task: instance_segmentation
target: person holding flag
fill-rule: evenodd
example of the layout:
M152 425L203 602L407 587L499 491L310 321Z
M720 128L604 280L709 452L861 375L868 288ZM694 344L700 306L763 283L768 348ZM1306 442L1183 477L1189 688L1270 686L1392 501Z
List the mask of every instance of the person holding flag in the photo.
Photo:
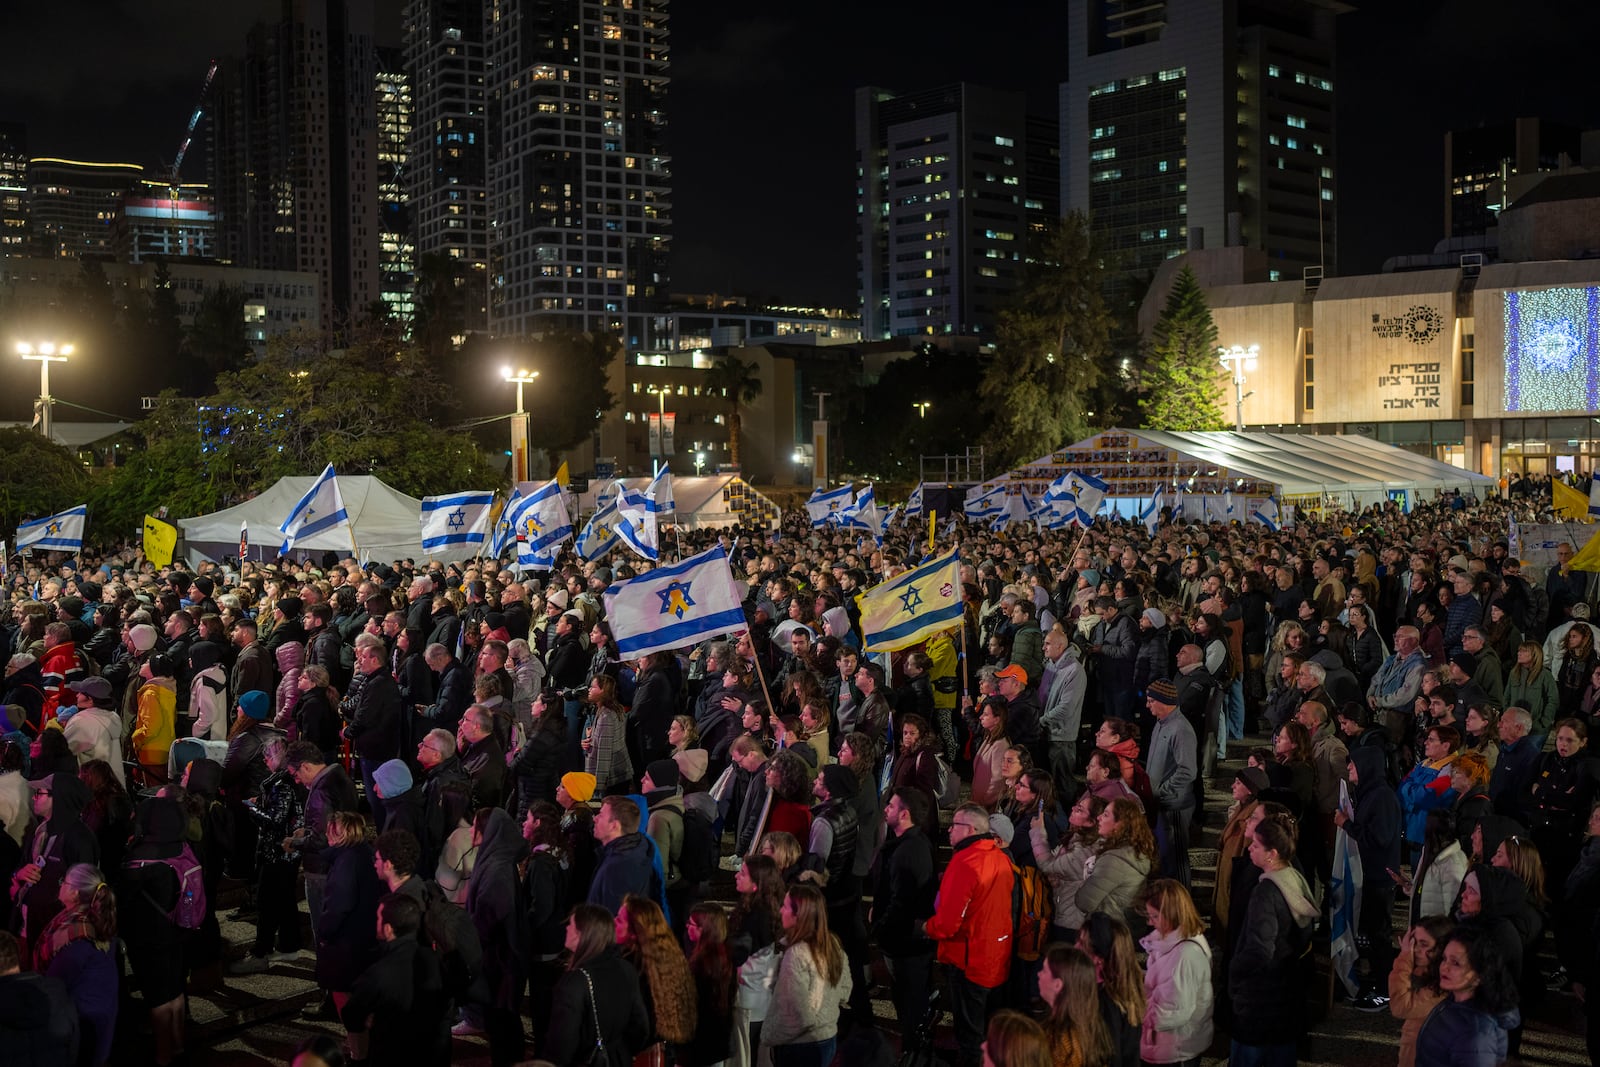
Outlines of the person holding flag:
M70 552L76 555L81 552L87 523L87 504L82 504L59 513L19 524L16 532L15 545L18 550L31 548L52 551Z

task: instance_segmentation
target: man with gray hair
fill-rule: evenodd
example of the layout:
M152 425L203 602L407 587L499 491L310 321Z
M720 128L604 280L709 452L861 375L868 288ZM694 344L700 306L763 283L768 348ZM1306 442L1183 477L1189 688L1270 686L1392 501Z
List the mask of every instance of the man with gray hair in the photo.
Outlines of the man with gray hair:
M407 732L400 690L385 665L386 649L381 637L362 633L355 640L355 672L362 680L350 720L344 731L360 761L361 776L378 832L382 832L386 819L385 804L374 787L373 773L384 763L403 754L401 750Z
M421 809L419 813L418 836L422 854L418 869L430 873L436 869L439 857L450 834L472 807L472 784L458 757L455 734L437 727L427 732L420 741L416 753L417 761L426 776L421 789Z
M1394 639L1395 649L1374 675L1367 692L1367 702L1383 726L1392 745L1402 744L1411 721L1413 704L1420 691L1422 677L1427 669L1427 661L1420 649L1420 634L1416 627L1408 625L1396 628Z
M496 716L492 710L481 705L475 704L468 708L461 721L457 737L458 752L462 768L472 780L472 789L475 806L479 808L498 807L502 801L506 767L505 751L495 734Z
M435 643L428 646L424 653L426 665L438 678L434 704L428 705L417 705L414 710L430 723L454 736L465 710L474 701L473 680L469 671L447 646Z
M1529 736L1533 725L1532 714L1526 709L1514 706L1505 709L1498 722L1499 756L1492 770L1488 790L1496 813L1513 819L1524 825L1532 825L1528 795L1542 747Z

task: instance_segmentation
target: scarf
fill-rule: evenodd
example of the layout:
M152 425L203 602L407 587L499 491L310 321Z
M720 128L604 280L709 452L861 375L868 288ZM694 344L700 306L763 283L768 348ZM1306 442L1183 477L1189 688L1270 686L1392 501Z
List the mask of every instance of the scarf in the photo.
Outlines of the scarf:
M78 940L91 940L103 951L107 944L95 940L95 930L88 918L85 910L82 906L62 911L52 918L41 935L35 950L34 970L42 973L47 969L52 960L72 942Z
M1121 768L1121 776L1124 782L1131 786L1134 779L1134 765L1140 750L1136 740L1129 737L1106 750L1119 757Z

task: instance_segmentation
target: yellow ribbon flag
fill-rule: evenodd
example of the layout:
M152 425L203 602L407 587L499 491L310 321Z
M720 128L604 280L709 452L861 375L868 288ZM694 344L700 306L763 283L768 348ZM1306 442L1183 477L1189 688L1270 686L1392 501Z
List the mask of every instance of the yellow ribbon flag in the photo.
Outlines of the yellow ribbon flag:
M143 551L146 558L157 567L169 566L172 562L179 532L175 526L147 514L144 519L143 532Z
M1552 505L1558 517L1570 521L1589 521L1589 499L1581 492L1565 484L1558 479L1553 479L1551 483L1552 489Z
M554 481L560 486L564 488L570 486L571 480L568 463L564 460L560 465L554 477Z
M1600 571L1600 532L1597 532L1572 559L1569 566L1574 570L1589 572Z

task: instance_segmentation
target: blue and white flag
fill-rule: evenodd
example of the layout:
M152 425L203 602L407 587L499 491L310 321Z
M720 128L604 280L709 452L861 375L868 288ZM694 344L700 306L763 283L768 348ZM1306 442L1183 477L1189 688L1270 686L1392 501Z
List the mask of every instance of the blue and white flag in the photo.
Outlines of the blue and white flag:
M1588 516L1592 520L1600 517L1600 476L1592 479L1589 499Z
M1345 828L1341 827L1336 830L1335 848L1328 889L1328 903L1330 918L1330 945L1331 969L1344 985L1352 997L1358 995L1360 984L1356 969L1360 954L1356 941L1357 917L1360 913L1364 873L1358 849ZM1340 780L1339 807L1349 819L1355 818L1347 782Z
M1508 528L1508 542L1509 558L1520 559L1522 547L1520 537L1520 529L1514 514L1509 517Z
M610 502L595 512L587 521L577 539L576 546L579 555L586 560L592 560L614 549L620 542L620 536L617 530L620 521L617 500L621 493L614 495Z
M923 483L918 483L909 496L904 507L904 513L907 518L921 518L923 514Z
M573 535L573 527L562 490L554 479L540 485L527 494L518 496L513 503L509 503L502 517L515 539L517 548L517 561L521 566L552 570L561 543Z
M1237 508L1236 499L1231 487L1225 489L1223 497L1223 510L1224 522L1230 523L1234 521L1237 516Z
M603 596L617 651L622 660L633 660L656 651L679 648L718 635L744 631L748 627L724 549L720 545L680 563L655 569L639 577L611 585Z
M487 538L494 492L464 492L449 495L424 497L419 516L423 551L428 554L468 546L482 546Z
M1175 483L1173 487L1172 506L1172 514L1174 521L1184 519L1185 497L1182 485Z
M1147 505L1140 513L1140 518L1150 536L1154 536L1158 526L1164 494L1164 487L1158 486Z
M655 514L674 513L676 509L672 475L669 468L664 464L644 492L647 510Z
M875 504L875 487L870 482L856 497L854 503L842 510L840 521L845 528L866 530L871 533L877 542L881 544L884 525L882 515Z
M16 532L15 543L17 549L31 548L43 550L81 552L86 527L87 505L83 504L59 513L20 524Z
M337 528L350 526L349 517L342 499L333 465L330 463L294 507L280 526L280 532L284 537L279 555L288 555L296 542Z
M1104 498L1109 490L1109 485L1097 477L1081 471L1073 471L1070 476L1072 492L1076 499L1076 513L1073 524L1084 528L1092 525L1094 517L1099 511Z
M841 521L840 513L852 506L853 487L850 483L830 490L815 489L805 504L813 528L818 528Z
M521 490L514 487L493 526L489 540L489 556L499 559L507 546L514 541L515 532L511 522L515 509L522 497Z
M1274 497L1269 496L1256 508L1250 513L1250 520L1265 526L1270 532L1277 532L1279 528L1279 510L1278 505Z
M618 515L617 532L623 543L643 558L653 561L659 559L659 543L657 515L645 490L624 488L616 503Z
M899 518L902 510L901 504L891 507L884 520L884 528L892 527Z
M1006 505L1006 488L1003 484L994 486L976 496L968 498L963 505L963 512L966 518L972 521L990 520L1003 511Z

